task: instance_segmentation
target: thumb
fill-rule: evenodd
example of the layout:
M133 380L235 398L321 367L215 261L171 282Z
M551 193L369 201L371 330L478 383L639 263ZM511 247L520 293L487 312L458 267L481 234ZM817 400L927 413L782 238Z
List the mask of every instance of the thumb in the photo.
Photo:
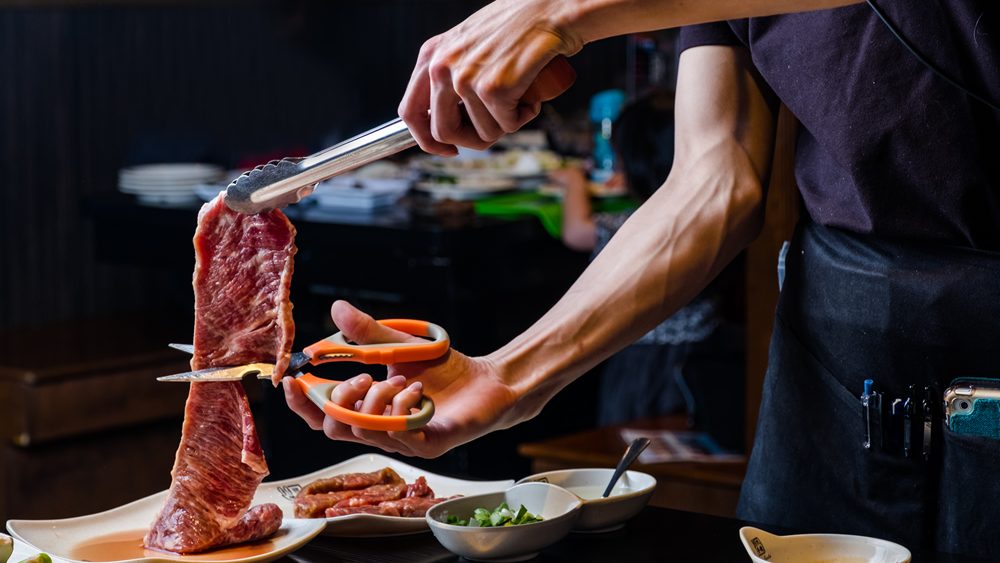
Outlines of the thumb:
M395 343L400 342L421 342L420 338L379 324L369 315L358 309L346 301L338 300L331 306L331 316L334 323L348 340L361 344Z

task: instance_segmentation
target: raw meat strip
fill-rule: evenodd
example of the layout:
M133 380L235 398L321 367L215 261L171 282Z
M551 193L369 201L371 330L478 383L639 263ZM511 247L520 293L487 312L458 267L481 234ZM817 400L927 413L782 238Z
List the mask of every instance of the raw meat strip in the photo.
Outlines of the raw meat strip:
M303 487L297 494L297 499L310 495L340 491L344 490L363 489L375 485L404 483L403 479L392 469L387 467L370 473L352 473L339 475L329 478L317 480Z
M295 516L301 518L322 517L325 510L347 499L368 494L371 490L381 487L398 487L400 492L395 498L401 498L406 488L404 480L394 471L390 467L371 473L359 473L345 474L312 482L301 489L295 499Z
M249 216L231 211L219 197L202 207L194 242L198 259L194 275L194 284L196 297L195 354L191 364L196 369L215 366L229 366L255 362L275 362L275 369L272 379L275 386L288 366L294 334L290 288L293 266L295 228L279 210Z
M325 517L334 517L360 513L376 514L388 516L417 517L422 517L430 507L447 499L443 498L411 497L397 500L389 500L373 505L345 507L332 507L325 510Z
M361 491L356 495L338 502L334 507L352 507L378 504L385 501L402 499L406 493L407 487L405 484L394 484L390 485L378 485L370 487Z
M251 362L287 362L294 331L288 294L294 253L294 228L279 210L248 217L231 211L218 198L202 207L195 239L197 262L194 278L196 306L194 369ZM254 493L268 471L245 392L240 382L192 383L185 409L185 418L168 497L143 541L146 548L185 554L268 537L280 527L282 514L277 505L267 504L248 509Z

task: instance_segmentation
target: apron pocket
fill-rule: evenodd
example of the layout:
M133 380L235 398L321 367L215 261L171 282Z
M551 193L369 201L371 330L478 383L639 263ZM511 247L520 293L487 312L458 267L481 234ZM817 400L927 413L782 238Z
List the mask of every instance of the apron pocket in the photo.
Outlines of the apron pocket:
M879 537L917 548L923 536L924 477L922 465L863 447L865 426L860 401L838 378L820 363L778 315L775 322L756 439L742 493L739 514L741 518L807 532L849 533Z
M938 550L947 552L981 556L1000 556L1000 481L996 471L1000 465L1000 441L985 437L956 434L945 426L943 430L942 463L939 492Z

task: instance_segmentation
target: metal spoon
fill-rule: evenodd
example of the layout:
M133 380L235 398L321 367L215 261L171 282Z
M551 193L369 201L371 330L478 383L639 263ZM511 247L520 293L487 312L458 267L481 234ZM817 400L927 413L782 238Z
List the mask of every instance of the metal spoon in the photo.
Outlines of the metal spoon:
M633 440L626 450L623 456L619 462L609 483L601 498L607 498L620 478L628 468L638 457L641 453L651 442L648 438L641 437Z

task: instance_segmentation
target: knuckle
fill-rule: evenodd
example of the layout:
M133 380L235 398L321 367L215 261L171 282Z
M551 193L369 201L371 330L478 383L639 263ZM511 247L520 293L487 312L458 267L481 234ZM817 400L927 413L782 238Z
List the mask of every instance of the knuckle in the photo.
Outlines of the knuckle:
M491 141L487 141L481 138L476 138L475 140L471 140L465 144L470 145L471 148L478 150L484 150L488 148L493 144Z
M476 91L485 102L490 103L499 103L505 100L510 94L510 87L497 77L486 77L480 79L476 86Z
M443 82L448 81L451 77L451 70L450 66L446 61L439 59L434 59L429 65L428 70L431 80L435 82Z
M337 385L331 393L330 400L336 404L343 407L349 407L354 403L353 399L347 391L340 389L341 385Z
M431 130L431 134L434 140L441 143L448 143L450 138L451 131L448 131L444 129L438 120L432 120Z
M411 101L408 97L404 97L397 109L398 115L409 125L419 123L422 117L426 121L427 113L427 107L422 107L416 103Z
M331 440L335 440L339 439L339 432L337 428L333 425L321 424L320 426L323 431L324 435Z
M516 119L510 116L505 116L498 117L498 122L505 133L511 133L515 132L520 129L521 125Z
M453 77L453 85L456 92L464 99L472 96L476 93L474 79L471 73L467 71L457 72Z
M426 40L421 46L418 51L418 60L425 60L432 55L438 44L439 40L439 36L435 36Z

